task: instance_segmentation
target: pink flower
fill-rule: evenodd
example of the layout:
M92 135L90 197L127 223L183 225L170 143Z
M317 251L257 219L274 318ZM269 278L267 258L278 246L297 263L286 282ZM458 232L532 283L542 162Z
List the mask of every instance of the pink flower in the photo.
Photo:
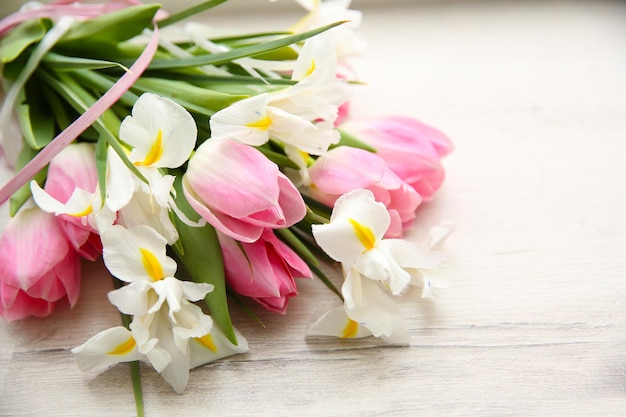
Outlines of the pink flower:
M0 240L0 315L9 321L21 319L27 316L46 316L52 312L56 303L66 297L72 307L76 304L80 290L80 258L68 243L54 216L44 212L37 208L24 208L9 221Z
M297 294L297 289L294 278L311 278L312 274L306 263L285 244L277 238L271 230L266 229L255 243L240 243L222 234L218 234L224 259L227 283L236 293L253 298L268 310L282 313L286 312L288 300Z
M44 189L50 196L62 203L67 203L74 192L77 188L92 193L96 192L97 182L97 172L95 162L95 154L93 146L87 143L70 144L61 152L50 161ZM96 260L102 251L102 245L96 230L88 224L86 217L81 217L65 214L61 214L57 217L70 244L78 251L80 255L90 260Z
M453 150L454 146L448 137L438 130L412 118L397 116L393 116L369 121L350 121L343 124L340 128L364 141L377 149L377 155L382 158L390 169L419 193L424 200L429 200L441 185L444 179L444 168L439 160L445 156Z
M336 199L342 195L357 189L368 189L373 192L375 199L385 205L391 216L391 224L385 236L390 237L400 237L404 230L412 226L416 210L422 200L420 195L387 167L385 161L373 153L361 149L343 146L331 150L325 155L318 158L309 169L310 178L312 183L310 189L311 195L329 206L333 206Z
M208 222L221 232L239 241L250 243L256 241L266 228L276 228L289 227L302 219L306 213L305 205L299 192L287 177L279 171L277 166L266 158L261 152L247 145L229 139L217 140L210 140L203 142L189 161L188 168L183 178L183 188L186 198L194 209Z

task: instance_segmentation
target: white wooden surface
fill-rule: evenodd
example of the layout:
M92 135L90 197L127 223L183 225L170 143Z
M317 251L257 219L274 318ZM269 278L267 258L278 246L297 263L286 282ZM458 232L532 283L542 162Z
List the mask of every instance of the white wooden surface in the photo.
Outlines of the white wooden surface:
M382 113L414 115L448 132L458 147L446 161L448 180L435 201L419 210L421 230L443 219L455 222L458 228L446 244L457 270L455 284L435 303L403 299L402 308L411 319L411 347L388 347L375 340L348 341L303 339L311 316L317 308L336 301L320 282L304 280L285 317L261 312L265 329L235 310L235 323L249 340L251 352L191 372L189 388L178 396L150 368L142 367L145 404L148 416L319 416L626 416L626 4L616 1L543 1L495 2L419 3L393 8L368 8L362 32L370 44L370 54L359 62L361 77L370 82L354 103L354 113L366 116ZM94 379L79 372L69 351L95 333L118 323L120 317L104 296L112 286L99 264L85 264L82 297L76 309L61 308L50 318L0 324L0 416L133 415L134 405L128 368L124 365ZM284 25L290 17L274 16L261 19L238 18L218 24Z

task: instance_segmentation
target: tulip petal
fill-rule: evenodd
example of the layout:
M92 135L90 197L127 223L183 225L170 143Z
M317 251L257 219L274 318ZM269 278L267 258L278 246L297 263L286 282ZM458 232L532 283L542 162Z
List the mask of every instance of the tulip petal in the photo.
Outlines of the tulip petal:
M244 242L254 242L260 237L263 231L263 227L250 224L239 220L219 212L215 212L201 202L190 187L186 183L186 178L183 178L183 191L186 198L190 205L196 210L198 214L219 231L237 240Z
M23 289L28 289L41 277L45 275L67 256L70 248L54 216L35 208L21 209L17 215L10 220L6 226L0 241L0 274L6 284Z
M361 149L344 146L340 146L331 150L327 154L320 157L316 161L309 169L309 174L314 187L325 193L336 195L341 195L356 189L366 188L377 183L382 179L385 169L385 165L384 161L372 153Z
M210 140L203 142L189 162L189 166L185 175L186 183L203 202L215 211L227 213L234 218L242 218L271 208L277 205L280 190L276 178L278 174L278 167L270 161L259 151L247 145L230 140Z
M53 311L55 306L55 302L34 298L30 296L23 291L14 287L0 283L0 314L5 320L10 322L22 319L29 316L42 317L50 315Z

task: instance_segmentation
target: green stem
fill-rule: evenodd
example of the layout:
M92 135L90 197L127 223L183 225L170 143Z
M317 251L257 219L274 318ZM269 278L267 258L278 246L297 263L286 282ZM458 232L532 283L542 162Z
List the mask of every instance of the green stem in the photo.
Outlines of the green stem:
M139 361L134 361L129 363L133 387L134 396L137 414L137 417L144 417L145 415L144 410L142 388L141 383L141 379L139 367Z

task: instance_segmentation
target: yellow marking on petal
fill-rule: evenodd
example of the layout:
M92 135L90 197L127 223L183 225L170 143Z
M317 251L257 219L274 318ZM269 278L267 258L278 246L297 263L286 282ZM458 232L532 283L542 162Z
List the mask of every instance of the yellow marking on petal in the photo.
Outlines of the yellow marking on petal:
M69 213L70 216L75 217L81 217L86 216L92 213L93 212L93 208L90 204L87 208L80 212L76 213Z
M156 256L148 250L144 248L139 248L142 256L142 262L145 269L149 276L155 281L163 279L164 275L162 267Z
M107 354L112 355L124 355L129 353L133 350L136 345L135 339L131 336L130 335L129 339L115 347L112 351L108 352L107 353Z
M218 349L214 342L212 337L210 333L198 338L196 338L197 341L210 350L216 353Z
M298 151L300 156L304 162L307 167L310 167L315 161L315 159L311 158L309 153L302 151Z
M140 162L135 162L135 165L148 166L152 165L160 159L163 153L162 140L162 130L159 128L156 139L152 145L144 160Z
M367 250L374 248L376 241L375 237L370 227L365 226L350 217L349 220L354 229L355 233L359 240Z
M347 324L344 328L342 334L341 338L353 338L357 335L358 329L358 323L351 319L347 319L349 320Z
M269 129L269 128L272 123L271 119L266 115L264 117L255 122L249 123L245 125L248 127L255 128L263 130L265 130Z
M311 63L311 65L309 69L305 75L305 78L312 74L315 70L316 69L316 65L315 60L312 60Z

